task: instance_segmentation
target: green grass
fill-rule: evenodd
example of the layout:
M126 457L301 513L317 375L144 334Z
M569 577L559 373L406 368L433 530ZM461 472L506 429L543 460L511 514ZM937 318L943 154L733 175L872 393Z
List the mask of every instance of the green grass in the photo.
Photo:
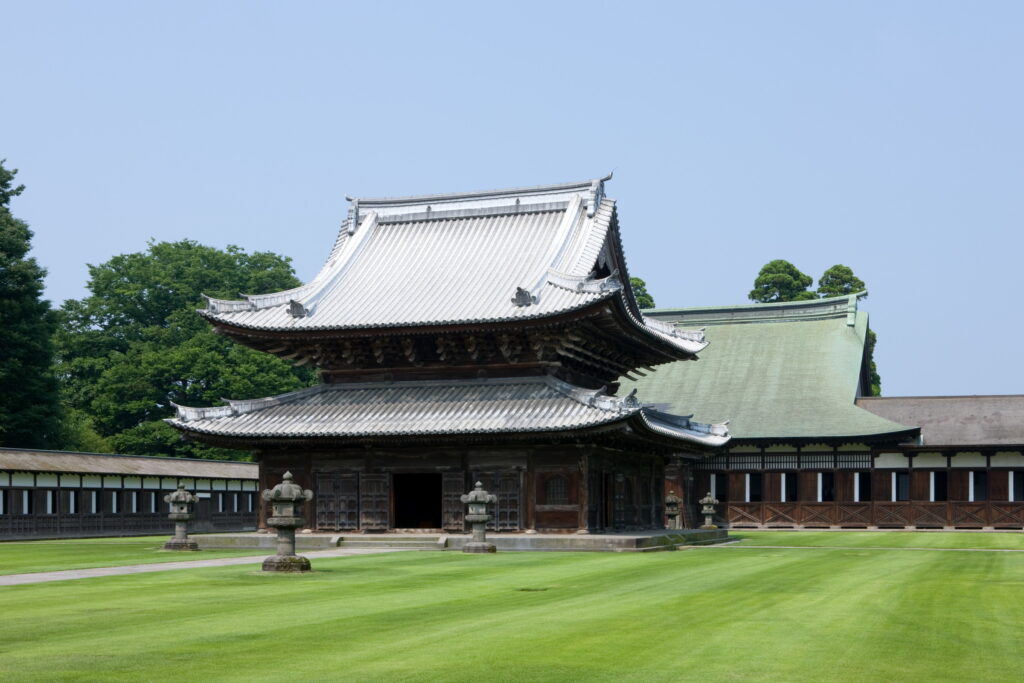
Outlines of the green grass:
M170 536L87 539L67 539L46 541L0 542L0 575L112 566L116 566L251 555L273 554L273 550L206 550L197 552L163 551L162 545Z
M933 532L909 531L905 532L849 531L830 532L798 531L755 531L738 530L730 532L730 537L742 540L740 545L807 547L920 548L951 549L997 549L1024 550L1024 535L1020 532L994 533L964 532Z
M645 554L563 553L501 553L491 556L420 552L314 560L315 573L303 576L262 575L252 566L178 571L0 588L0 666L4 680L308 679L321 680L552 680L726 681L1009 680L1024 678L1024 653L1018 644L1024 625L1019 605L1024 591L1024 553L916 551L834 547L839 542L860 543L859 534L812 534L834 545L830 551L742 548L772 534L746 534L740 546ZM892 537L932 535L871 533L872 545L884 545Z

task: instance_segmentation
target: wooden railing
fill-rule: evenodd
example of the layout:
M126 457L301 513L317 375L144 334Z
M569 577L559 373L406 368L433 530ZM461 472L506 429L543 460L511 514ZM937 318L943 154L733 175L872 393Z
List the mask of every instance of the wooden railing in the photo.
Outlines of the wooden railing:
M1024 529L1024 502L879 502L851 502L811 502L789 503L774 502L752 503L724 503L724 513L718 520L734 527L838 527L941 528L945 527L974 528L990 527Z

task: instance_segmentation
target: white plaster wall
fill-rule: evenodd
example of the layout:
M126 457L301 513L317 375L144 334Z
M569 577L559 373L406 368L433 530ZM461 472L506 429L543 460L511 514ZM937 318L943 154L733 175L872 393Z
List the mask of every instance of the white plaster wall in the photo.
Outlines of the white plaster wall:
M908 467L908 459L904 455L897 453L881 453L875 460L875 468L904 468Z

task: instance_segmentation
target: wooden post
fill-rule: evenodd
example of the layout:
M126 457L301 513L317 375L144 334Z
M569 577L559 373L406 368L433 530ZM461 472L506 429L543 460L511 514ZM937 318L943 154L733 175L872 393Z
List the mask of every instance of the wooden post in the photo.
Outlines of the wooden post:
M579 475L577 500L578 502L578 526L577 533L584 534L590 533L589 522L589 454L584 454L579 456Z

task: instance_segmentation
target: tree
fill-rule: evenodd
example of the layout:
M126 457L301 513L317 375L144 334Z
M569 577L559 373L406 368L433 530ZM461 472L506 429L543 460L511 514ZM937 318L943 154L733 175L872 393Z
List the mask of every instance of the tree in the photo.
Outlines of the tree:
M639 308L643 309L655 307L655 302L652 296L648 292L646 288L646 284L643 279L636 277L630 277L630 284L636 301Z
M800 271L790 262L783 260L773 260L762 267L749 294L749 299L761 303L807 300L818 298L814 292L809 291L808 287L813 283L813 279Z
M844 265L838 264L826 270L819 280L817 292L822 298L848 295L867 290L865 283L853 274L852 269Z
M865 357L868 365L869 381L869 396L881 396L881 381L874 358L874 352L877 341L877 336L875 331L869 328L866 333L865 348Z
M145 252L119 255L98 266L90 266L89 297L66 301L60 312L62 323L57 339L60 378L65 399L79 422L75 438L109 443L116 452L187 457L234 458L244 454L181 441L177 432L161 421L173 414L172 402L187 405L215 405L223 398L252 398L276 394L310 385L315 375L309 370L291 365L271 355L245 348L214 332L194 310L202 304L202 293L219 298L235 298L240 293L266 293L298 286L289 258L266 252L247 253L234 245L222 250L187 241L151 243Z
M23 192L24 185L12 185L16 170L3 167L5 160L0 160L0 445L14 447L47 448L54 446L60 425L60 409L57 382L52 370L53 355L52 336L56 320L47 300L42 299L45 270L39 266L34 258L27 257L33 234L26 223L14 217L10 210L10 200Z

